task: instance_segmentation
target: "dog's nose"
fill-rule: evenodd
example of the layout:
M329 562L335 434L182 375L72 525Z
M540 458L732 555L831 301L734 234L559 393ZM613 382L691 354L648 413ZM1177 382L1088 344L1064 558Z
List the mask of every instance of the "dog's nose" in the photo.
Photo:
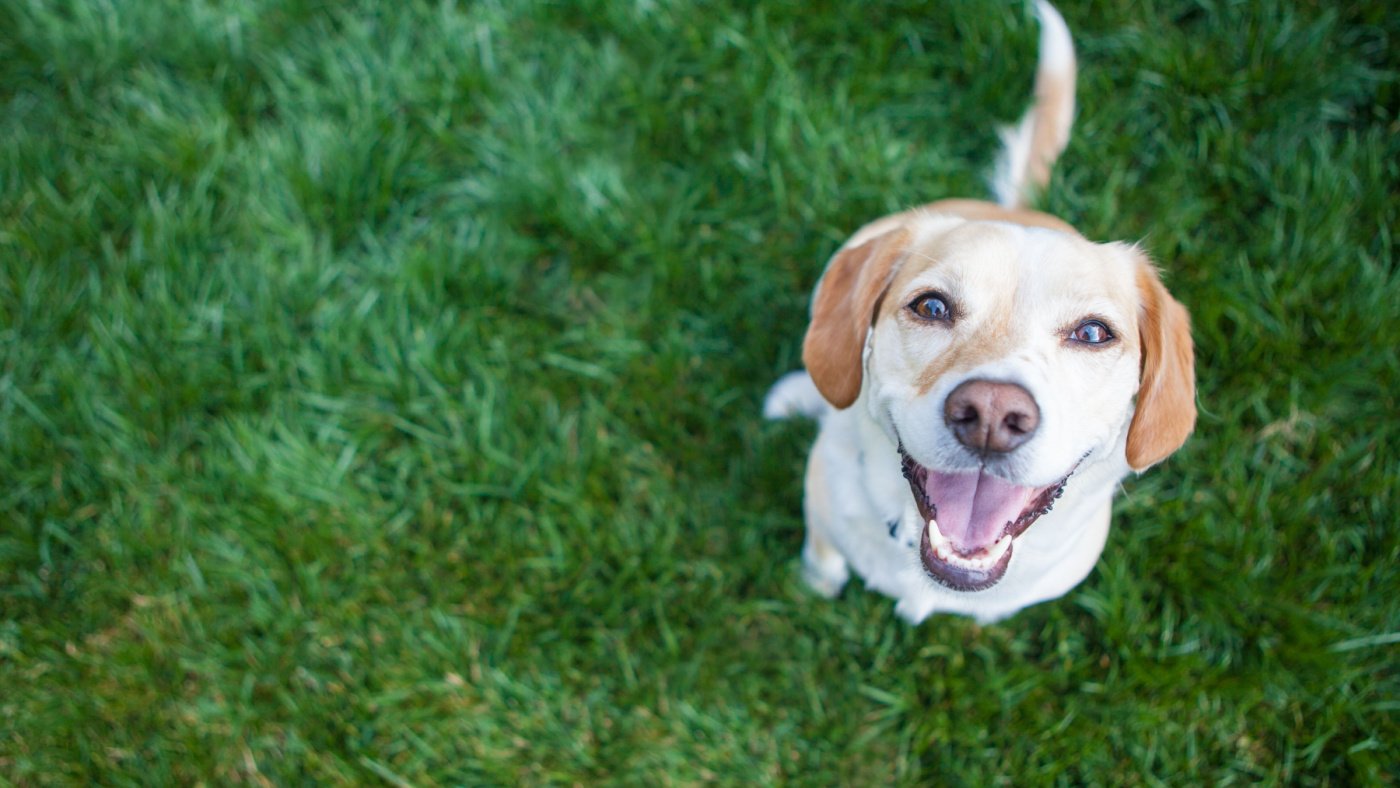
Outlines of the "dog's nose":
M962 444L976 451L986 453L1007 453L1017 448L1029 439L1038 427L1040 412L1034 399L1026 389L1017 384L984 380L970 380L958 385L945 401L945 415L947 423Z

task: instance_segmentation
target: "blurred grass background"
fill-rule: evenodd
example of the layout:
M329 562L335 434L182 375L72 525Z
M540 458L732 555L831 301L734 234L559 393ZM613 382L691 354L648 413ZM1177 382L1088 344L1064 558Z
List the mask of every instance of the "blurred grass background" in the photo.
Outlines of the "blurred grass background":
M1081 52L1079 121L1044 205L1097 239L1144 239L1195 320L1202 415L1196 435L1170 462L1125 485L1105 558L1079 590L992 627L944 616L910 629L858 582L832 603L806 593L798 576L801 476L811 425L762 423L758 404L769 382L797 365L809 291L831 250L864 220L943 196L982 196L998 123L1016 119L1028 102L1037 28L1025 5L1004 0L866 3L695 0L328 3L311 0L0 0L0 785L1201 785L1393 785L1400 781L1400 535L1397 530L1400 275L1397 271L1400 18L1387 3L1096 0L1062 5Z

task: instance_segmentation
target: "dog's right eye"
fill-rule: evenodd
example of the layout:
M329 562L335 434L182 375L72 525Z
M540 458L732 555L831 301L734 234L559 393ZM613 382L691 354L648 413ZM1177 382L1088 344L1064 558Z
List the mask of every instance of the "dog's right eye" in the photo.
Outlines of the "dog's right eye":
M917 315L926 320L946 321L952 319L952 310L943 296L937 293L929 293L918 296L908 307Z

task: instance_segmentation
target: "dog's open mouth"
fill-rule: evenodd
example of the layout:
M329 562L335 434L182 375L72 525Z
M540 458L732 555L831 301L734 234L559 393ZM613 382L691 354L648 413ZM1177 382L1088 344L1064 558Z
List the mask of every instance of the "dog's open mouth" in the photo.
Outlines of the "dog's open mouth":
M931 471L913 460L900 445L904 473L925 526L922 534L920 556L927 573L937 582L956 591L982 591L996 584L1006 572L1016 540L1040 516L1050 511L1074 469L1056 482L1040 488L1019 486L980 470L957 472Z

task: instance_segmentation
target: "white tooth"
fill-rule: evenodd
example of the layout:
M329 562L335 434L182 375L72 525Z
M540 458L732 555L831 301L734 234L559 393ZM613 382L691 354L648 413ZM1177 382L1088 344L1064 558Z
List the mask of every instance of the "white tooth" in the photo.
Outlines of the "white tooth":
M963 556L953 549L949 540L938 531L935 523L930 521L930 543L936 558L954 566L979 571L987 571L997 563L1008 551L1013 541L1011 535L1006 535L997 540L992 546L971 556Z
M935 520L931 519L928 526L928 533L930 546L935 554L940 558L944 558L951 553L950 541L942 534Z
M989 551L987 557L989 564L993 564L1000 560L1005 554L1011 545L1013 538L1009 535L1005 535L996 542Z
M930 519L928 526L928 531L931 545L935 547L948 544L948 539L942 533L934 519Z

